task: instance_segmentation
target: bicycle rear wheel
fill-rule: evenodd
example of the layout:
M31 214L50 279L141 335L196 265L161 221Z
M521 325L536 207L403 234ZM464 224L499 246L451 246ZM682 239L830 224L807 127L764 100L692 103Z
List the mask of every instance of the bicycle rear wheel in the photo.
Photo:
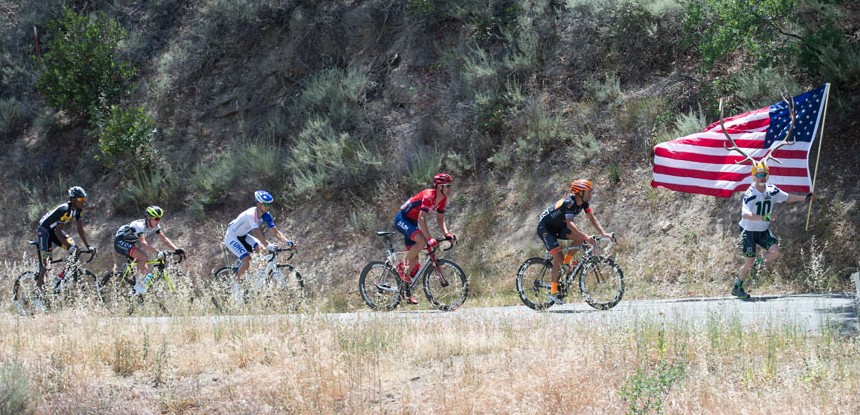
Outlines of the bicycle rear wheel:
M550 262L543 258L538 257L534 257L526 260L520 267L517 273L516 282L516 289L522 302L531 309L538 310L544 310L552 306L555 303L549 299L552 266Z
M432 263L429 264L423 275L424 281L423 287L428 300L438 309L442 311L453 311L465 302L468 294L468 281L465 272L454 262L445 259L441 259L436 261L436 267L433 267Z
M378 310L392 310L398 306L401 300L400 291L400 279L396 272L391 266L386 263L378 261L374 261L367 264L360 274L359 283L359 290L362 297L365 302L371 309Z
M31 271L26 271L16 278L13 288L13 299L17 312L21 315L32 315L36 312L47 311L42 290L37 285L37 281L38 273Z
M611 258L602 256L591 256L583 265L580 275L580 287L584 300L592 307L599 310L606 310L612 308L621 301L624 291L623 273L620 267Z

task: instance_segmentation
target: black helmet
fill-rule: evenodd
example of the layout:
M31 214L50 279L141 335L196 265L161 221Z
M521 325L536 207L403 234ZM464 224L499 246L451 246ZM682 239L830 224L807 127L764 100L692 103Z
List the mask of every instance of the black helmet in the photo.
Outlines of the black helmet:
M85 198L88 196L87 195L85 191L82 187L78 186L75 186L70 188L69 187L68 191L70 199L79 198Z

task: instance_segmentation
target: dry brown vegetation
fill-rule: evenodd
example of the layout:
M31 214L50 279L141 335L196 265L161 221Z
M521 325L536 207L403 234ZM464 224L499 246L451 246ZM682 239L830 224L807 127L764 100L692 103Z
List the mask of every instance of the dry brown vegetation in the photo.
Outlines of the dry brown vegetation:
M812 337L791 324L761 332L743 328L730 316L714 316L705 327L694 327L680 319L671 323L642 321L611 327L584 320L574 324L558 315L535 313L514 319L464 311L457 313L372 313L269 316L150 318L116 318L71 311L31 318L4 317L0 322L0 393L4 413L28 412L58 414L102 413L253 414L262 413L439 414L653 413L659 403L664 413L749 413L848 414L860 411L860 344L829 331Z

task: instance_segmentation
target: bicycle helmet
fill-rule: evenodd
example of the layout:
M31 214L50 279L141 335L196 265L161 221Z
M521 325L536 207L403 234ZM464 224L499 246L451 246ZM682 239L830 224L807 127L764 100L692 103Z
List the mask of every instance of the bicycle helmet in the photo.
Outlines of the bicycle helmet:
M592 189L592 183L588 180L582 179L578 179L571 182L570 187L570 192L575 194L587 191Z
M163 209L158 206L153 205L148 207L145 209L147 216L151 218L162 218L164 214L164 213Z
M86 198L87 196L86 192L85 191L82 187L79 186L69 187L68 192L70 199L79 198Z
M769 174L769 169L767 165L764 161L753 161L751 170L751 174L754 178L758 173L762 172L766 174Z
M255 192L255 199L257 203L268 204L272 203L274 199L272 195L268 192L263 190L259 190Z
M435 187L436 186L442 184L448 184L453 182L452 178L449 174L445 173L440 173L436 175L435 175L433 179L433 183Z

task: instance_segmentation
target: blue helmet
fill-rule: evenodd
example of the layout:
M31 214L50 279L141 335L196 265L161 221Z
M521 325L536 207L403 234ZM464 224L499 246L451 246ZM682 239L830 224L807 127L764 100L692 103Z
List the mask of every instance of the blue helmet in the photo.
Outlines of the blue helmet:
M259 190L255 192L255 199L257 203L260 203L269 204L273 202L273 196L268 192L263 190Z

